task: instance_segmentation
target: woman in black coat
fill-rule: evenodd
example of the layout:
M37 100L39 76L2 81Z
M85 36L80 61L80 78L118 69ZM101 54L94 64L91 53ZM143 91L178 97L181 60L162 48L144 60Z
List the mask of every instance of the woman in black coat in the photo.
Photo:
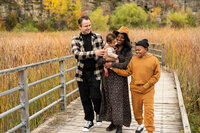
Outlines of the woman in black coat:
M131 122L131 114L129 98L129 91L128 86L127 77L123 77L118 75L114 72L112 70L108 69L109 76L107 77L106 77L103 72L102 79L102 99L100 112L100 116L102 120L106 121L110 121L111 123L106 129L107 131L111 131L117 128L116 133L121 133L122 131L122 127L123 125L129 127ZM127 66L129 62L132 57L132 53L130 41L130 40L128 35L129 29L123 26L118 30L113 32L117 37L117 49L116 54L118 55L119 63L111 62L109 62L105 63L105 59L103 62L106 64L103 65L107 68L113 67L122 69L126 69Z

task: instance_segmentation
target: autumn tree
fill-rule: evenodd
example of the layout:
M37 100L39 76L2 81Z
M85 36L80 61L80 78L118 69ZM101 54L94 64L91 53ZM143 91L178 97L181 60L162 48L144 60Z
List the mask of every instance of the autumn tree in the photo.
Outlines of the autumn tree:
M67 26L67 28L71 29L75 29L79 26L77 26L77 21L78 19L81 15L81 4L80 0L72 1L74 0L44 0L45 9L50 11L50 13L55 20L64 21L66 22Z
M108 15L104 16L103 13L102 7L101 9L100 7L98 8L92 12L91 16L90 14L90 18L92 25L92 29L95 30L105 30L105 31L109 30L108 21L109 17Z
M5 29L5 22L4 22L2 17L1 16L0 14L0 31L4 31Z
M140 7L135 3L130 3L132 4L125 4L119 7L118 7L112 12L110 20L110 25L111 29L117 29L124 25L129 28L137 27L141 27L145 26L146 22L147 22L148 16L146 12Z

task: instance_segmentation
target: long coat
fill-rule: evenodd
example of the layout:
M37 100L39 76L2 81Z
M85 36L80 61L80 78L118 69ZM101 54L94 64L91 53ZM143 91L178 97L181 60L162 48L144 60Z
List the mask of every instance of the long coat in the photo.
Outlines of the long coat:
M104 72L103 71L102 80L102 99L100 112L100 116L104 121L108 121L112 122L116 125L120 125L121 126L123 125L129 127L131 122L131 114L129 98L129 93L128 86L127 77L123 77L118 75L114 72L112 70L108 69L108 73L109 75L107 78L104 74ZM124 54L121 52L118 51L115 53L119 55L119 63L113 63L112 66L117 68L124 69L126 68L132 56L132 54L131 49L130 51Z

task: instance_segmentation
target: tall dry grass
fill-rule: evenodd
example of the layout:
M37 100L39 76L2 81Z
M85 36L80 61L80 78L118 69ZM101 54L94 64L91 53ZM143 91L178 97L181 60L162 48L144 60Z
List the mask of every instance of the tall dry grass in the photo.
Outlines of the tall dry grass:
M192 132L200 132L200 28L177 29L161 28L163 29L153 29L147 30L135 29L131 31L131 38L133 41L137 41L143 38L147 38L150 42L164 43L165 45L165 66L175 70L177 70L178 74L184 99L184 101L187 111L189 119Z
M160 28L162 29L134 29L130 31L130 37L133 42L146 38L151 42L161 43L165 43L165 65L170 68L177 70L187 110L189 117L192 112L199 112L200 110L199 106L200 84L200 28L180 29ZM71 54L71 40L73 36L79 33L78 31L70 31L68 32L42 33L18 33L0 32L0 70L46 60ZM28 76L28 82L30 83L53 74L58 73L58 63L52 63L54 64L44 66L37 68L27 70ZM43 98L36 102L33 102L30 106L30 115L41 109L49 104L59 98L59 90L58 90ZM29 88L29 99L38 95L59 84L59 78ZM0 98L0 112L3 112L19 104L19 100L18 93L14 93ZM18 75L16 73L4 76L0 76L0 92L10 89L14 87L18 86ZM20 111L13 113L0 120L0 130L5 131L20 122ZM49 116L60 110L59 105L58 104L35 119L31 121L31 129L35 128ZM66 68L75 65L75 61L67 61L66 64L67 64ZM67 91L70 91L77 86L73 84L67 87ZM96 31L99 33L105 38L107 32ZM66 80L70 80L74 74L74 72L68 75ZM67 100L74 99L72 98Z
M188 114L192 111L199 111L200 109L199 105L200 95L200 28L177 29L175 29L163 28L161 29L153 29L147 30L135 29L131 31L131 37L133 41L137 41L143 38L147 38L150 42L164 43L165 45L165 66L171 68L175 70L177 70L183 93L185 99L186 107L188 110Z
M71 39L77 32L73 32L67 33L63 32L57 33L18 33L0 32L0 70L11 68L27 64L38 62L63 56L70 55L71 51L70 47ZM54 63L32 68L27 70L27 75L28 83L30 83L57 73L59 73L59 66L58 62ZM53 102L59 98L60 94L59 89L51 93L30 104L30 116ZM29 88L29 99L30 99L43 93L58 85L59 83L59 77L57 77ZM19 103L19 92L15 92L0 98L0 114L18 105ZM20 111L15 111L17 112L13 113L1 119L0 120L0 132L4 132L20 123ZM0 92L2 92L18 86L19 81L18 78L18 73L14 73L3 76L0 76ZM60 110L59 104L57 104L34 119L30 121L31 129L33 129L41 123L48 117L52 115L56 112L59 112ZM75 60L66 60L66 69L76 65ZM75 82L66 87L66 93L70 92L77 87ZM75 71L66 73L66 81L70 80L75 76ZM67 99L68 103L72 100L78 96L78 92Z

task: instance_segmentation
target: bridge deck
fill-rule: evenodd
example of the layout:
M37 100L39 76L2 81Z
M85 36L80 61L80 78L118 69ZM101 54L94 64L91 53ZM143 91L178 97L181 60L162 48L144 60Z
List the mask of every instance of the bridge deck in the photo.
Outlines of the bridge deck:
M178 102L177 91L175 87L174 79L172 74L164 71L162 71L160 80L159 81L156 85L155 92L155 105L154 103L155 111L155 124L156 128L155 133L181 133L181 130L183 130L182 121L181 115ZM56 115L48 120L43 124L33 131L31 132L34 133L38 132L43 133L82 133L82 128L85 123L84 119L83 121L84 115L79 97L78 99L72 102L67 108L66 112L62 112ZM134 121L134 117L132 114L133 119L130 127L123 127L123 133L134 133L137 126L137 124L135 120ZM105 128L109 125L109 122L103 122L102 126L100 127L95 126L90 132L97 133L102 133L106 132ZM116 131L113 131L109 133L113 133ZM146 130L142 132L146 133Z

